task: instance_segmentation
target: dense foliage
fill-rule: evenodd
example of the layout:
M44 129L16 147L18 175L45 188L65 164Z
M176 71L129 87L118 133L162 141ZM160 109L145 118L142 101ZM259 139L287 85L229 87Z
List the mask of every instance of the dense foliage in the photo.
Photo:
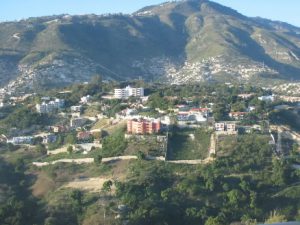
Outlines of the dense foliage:
M253 219L264 221L272 210L278 210L289 219L299 218L299 210L300 198L292 198L277 194L287 187L299 178L290 168L285 160L272 158L272 151L267 138L255 135L249 135L239 138L238 143L234 148L232 155L218 159L211 165L199 167L193 172L189 169L182 169L176 173L176 169L165 164L138 161L133 167L128 182L119 184L117 195L130 209L128 216L129 224L182 224L228 224L234 221L249 221Z

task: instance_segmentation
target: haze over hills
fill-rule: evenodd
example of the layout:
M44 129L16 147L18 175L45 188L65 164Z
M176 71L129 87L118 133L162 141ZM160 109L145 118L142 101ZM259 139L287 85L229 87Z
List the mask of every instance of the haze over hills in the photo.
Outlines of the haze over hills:
M74 16L64 15L33 18L16 22L10 22L0 23L0 84L8 90L27 90L48 87L66 85L75 82L87 81L92 76L97 73L101 74L108 79L126 80L141 77L148 80L154 80L169 81L176 84L192 82L213 81L267 82L280 81L300 80L300 28L285 23L267 20L262 18L251 18L241 15L237 11L207 0L190 0L169 2L159 5L146 7L131 15L96 15Z

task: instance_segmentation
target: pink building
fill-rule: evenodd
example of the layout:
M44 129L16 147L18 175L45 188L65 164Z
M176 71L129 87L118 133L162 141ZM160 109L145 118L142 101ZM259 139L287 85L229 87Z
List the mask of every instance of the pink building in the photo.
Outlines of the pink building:
M127 123L127 132L131 134L150 134L157 133L159 132L161 128L161 124L160 121L150 121L142 119L136 120L138 119L134 119L132 120L128 120Z

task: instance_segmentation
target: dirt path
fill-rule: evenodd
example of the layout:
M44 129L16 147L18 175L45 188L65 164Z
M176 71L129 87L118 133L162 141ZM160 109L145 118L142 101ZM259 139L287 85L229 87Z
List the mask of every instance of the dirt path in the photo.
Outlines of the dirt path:
M57 160L50 162L33 162L33 166L34 165L38 167L41 167L51 165L58 163L70 163L81 164L85 164L94 163L94 158L81 158L77 159L63 159ZM102 161L103 162L111 162L121 160L126 160L137 159L137 156L118 156L116 157L103 158Z
M112 180L111 178L97 177L95 178L84 178L80 179L70 182L64 186L62 186L66 188L70 188L79 189L84 191L99 192L100 192L102 188L104 183L107 181ZM112 186L112 192L116 189L114 188L116 187Z

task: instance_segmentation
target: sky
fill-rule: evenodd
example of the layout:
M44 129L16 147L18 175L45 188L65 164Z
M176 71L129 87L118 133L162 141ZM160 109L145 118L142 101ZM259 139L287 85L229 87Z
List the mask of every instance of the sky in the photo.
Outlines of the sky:
M74 15L90 14L119 13L119 12L126 13L131 13L145 6L157 4L167 1L165 0L2 0L0 3L0 21L10 21L24 19L30 17L44 16L48 15L69 14ZM300 4L300 0L214 0L214 1L237 10L244 15L253 17L258 16L269 19L283 21L300 27L300 18L299 14Z

